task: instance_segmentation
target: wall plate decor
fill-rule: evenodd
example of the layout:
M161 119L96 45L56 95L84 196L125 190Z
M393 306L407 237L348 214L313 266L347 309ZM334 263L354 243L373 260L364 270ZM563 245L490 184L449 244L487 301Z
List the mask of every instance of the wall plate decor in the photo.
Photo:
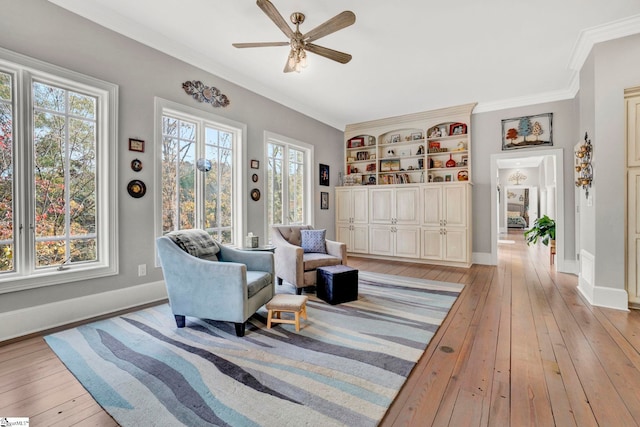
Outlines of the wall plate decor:
M130 196L135 198L139 198L143 197L146 193L146 186L143 181L139 180L135 179L137 180L132 180L128 183L127 188L127 190Z
M129 140L129 151L144 152L144 141L139 139L131 138Z
M321 192L321 208L322 210L326 210L329 209L329 193L327 192Z
M319 164L320 175L319 178L319 184L323 186L329 186L329 165Z
M543 114L535 115L502 120L502 151L507 150L543 146L553 146L552 135L552 121L553 113L547 113Z
M230 102L226 95L222 94L218 88L207 86L200 81L193 80L184 82L182 86L186 93L190 95L199 102L204 102L209 103L214 107L224 107L229 106Z
M260 199L261 194L259 189L253 189L250 194L252 199L252 200L257 201Z
M259 178L257 174L254 173L252 176L252 182L258 182Z
M137 172L141 171L143 167L142 163L139 159L135 159L131 161L131 169L136 172Z
M259 161L257 160L251 160L251 161L250 165L252 169L259 169Z

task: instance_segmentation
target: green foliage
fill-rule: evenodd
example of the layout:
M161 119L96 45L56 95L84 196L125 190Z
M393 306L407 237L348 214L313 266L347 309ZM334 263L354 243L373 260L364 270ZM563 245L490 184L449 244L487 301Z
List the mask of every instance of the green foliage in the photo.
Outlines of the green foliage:
M534 220L533 226L529 230L525 231L524 235L528 245L536 244L539 239L546 247L552 239L554 241L556 236L555 221L546 215Z

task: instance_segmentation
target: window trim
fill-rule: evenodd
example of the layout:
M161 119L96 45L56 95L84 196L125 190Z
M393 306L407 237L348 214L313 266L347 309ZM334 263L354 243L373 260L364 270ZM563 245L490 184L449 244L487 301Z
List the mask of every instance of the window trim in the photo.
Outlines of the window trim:
M314 145L268 131L264 131L263 150L264 154L263 163L265 166L264 178L266 183L266 169L268 162L268 143L275 142L296 147L306 151L307 168L305 172L303 193L305 197L304 205L305 209L305 223L314 226L315 203L314 172ZM269 236L268 212L267 193L267 189L265 186L264 195L264 218L264 236Z
M104 141L96 147L97 167L97 191L103 198L97 211L97 233L100 237L98 245L98 261L85 264L74 265L60 270L56 268L36 269L29 265L33 260L33 253L17 260L16 272L0 274L0 294L22 290L85 280L119 274L118 245L118 228L117 215L118 209L117 186L118 159L117 155L118 101L119 87L112 83L57 66L4 49L0 47L0 68L14 76L15 80L13 89L15 98L14 123L14 165L22 165L32 152L32 146L27 147L26 141L33 141L31 84L35 81L58 85L66 89L87 93L97 97L98 113L96 119L98 140ZM14 194L27 194L32 191L30 177L21 174L14 177ZM20 253L31 236L28 224L24 224L23 233L18 230L14 238L15 252ZM14 218L21 219L33 210L33 202L27 202L28 206L14 203Z
M233 212L239 213L240 219L234 231L234 240L237 246L242 246L242 238L247 228L247 211L246 207L247 183L245 176L247 160L247 125L228 118L158 97L154 97L154 146L159 146L162 136L162 114L171 114L186 120L193 120L194 117L230 128L232 132L238 133L238 144L234 151L234 159L233 184L234 188L233 207ZM162 203L161 170L162 154L161 150L155 150L154 169L155 196L154 207L154 229L156 238L162 236ZM156 267L160 266L159 260L156 254Z

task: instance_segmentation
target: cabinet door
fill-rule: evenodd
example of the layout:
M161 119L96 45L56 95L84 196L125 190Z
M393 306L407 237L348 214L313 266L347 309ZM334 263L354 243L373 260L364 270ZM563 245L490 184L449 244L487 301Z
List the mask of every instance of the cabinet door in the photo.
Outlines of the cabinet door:
M640 303L640 271L637 270L640 263L640 170L629 169L628 178L628 200L627 204L628 214L627 237L628 252L627 269L628 280L627 281L627 289L629 301L636 304Z
M336 213L336 222L348 223L351 221L352 215L351 206L352 208L352 193L350 189L336 189L335 193Z
M442 218L442 185L431 185L423 187L422 201L423 209L422 222L424 226L438 227L442 225L440 221Z
M369 222L368 207L369 209L368 198L368 188L355 188L351 190L352 194L351 198L352 206L351 205L352 211L351 217L353 218L353 223L366 224Z
M443 225L450 226L458 226L463 227L467 226L466 222L467 214L467 199L466 195L467 188L467 184L451 184L443 186L443 218L446 222Z
M443 257L443 236L441 228L422 228L421 245L421 257L425 259L436 260L441 260Z
M395 231L395 256L410 258L419 258L421 249L420 246L420 229L416 227L394 227Z
M393 249L394 237L390 226L376 225L371 225L369 228L369 253L379 255L386 255L393 256Z
M347 251L350 252L352 251L351 232L351 228L349 223L336 223L336 241L344 243L347 245Z
M465 228L446 228L444 232L444 259L450 261L467 262L467 233Z
M395 205L394 200L394 190L389 188L383 189L371 189L369 196L369 215L371 223L386 224L391 224L395 214L394 209Z
M395 212L396 224L415 225L419 224L419 212L420 198L419 187L410 187L406 188L395 188Z
M631 167L640 166L640 95L629 98L626 101L627 117L627 166Z
M352 245L351 252L360 253L365 253L365 254L369 252L369 227L366 225L352 225L351 237Z

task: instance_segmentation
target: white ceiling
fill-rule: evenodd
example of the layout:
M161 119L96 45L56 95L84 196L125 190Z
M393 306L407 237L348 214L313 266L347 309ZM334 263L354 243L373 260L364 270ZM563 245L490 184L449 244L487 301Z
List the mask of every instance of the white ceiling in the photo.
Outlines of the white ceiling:
M300 32L306 32L344 10L352 10L357 17L354 25L318 40L315 44L353 54L352 62L343 65L309 53L308 68L299 73L282 73L289 50L288 46L238 50L230 45L235 42L288 41L275 24L250 0L48 0L56 4L127 36L193 64L237 84L342 130L346 124L473 102L479 103L475 111L485 111L574 97L578 87L577 72L594 42L640 32L640 0L539 0L534 2L519 0L456 0L432 2L421 0L315 1L271 0L288 23L291 12L300 11L307 16Z

